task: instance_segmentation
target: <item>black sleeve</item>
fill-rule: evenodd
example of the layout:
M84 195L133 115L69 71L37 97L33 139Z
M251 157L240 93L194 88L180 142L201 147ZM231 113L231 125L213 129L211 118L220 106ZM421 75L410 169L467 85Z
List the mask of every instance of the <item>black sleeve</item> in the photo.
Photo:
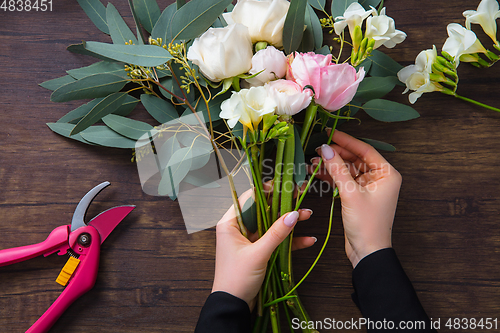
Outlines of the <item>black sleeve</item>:
M219 333L223 332L240 333L250 333L251 327L251 323L250 310L247 303L241 299L225 292L213 292L208 297L201 311L195 331L195 333Z
M354 301L367 321L366 329L370 332L437 332L430 327L430 321L422 306L410 281L403 269L396 255L395 251L391 248L387 248L375 252L367 256L360 261L353 271L353 285L355 291L352 296ZM394 322L394 329L389 329L387 325L392 325ZM408 329L399 329L404 326ZM409 326L414 326L410 331ZM367 324L373 323L371 327Z

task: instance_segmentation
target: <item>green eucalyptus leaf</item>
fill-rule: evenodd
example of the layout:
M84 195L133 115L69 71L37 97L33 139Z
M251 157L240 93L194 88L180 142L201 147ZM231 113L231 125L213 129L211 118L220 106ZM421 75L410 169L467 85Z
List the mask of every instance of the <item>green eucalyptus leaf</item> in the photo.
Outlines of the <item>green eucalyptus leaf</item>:
M161 65L172 59L171 55L168 51L161 47L153 45L125 45L111 44L96 42L86 42L84 45L87 50L109 58L131 64L148 67L153 67Z
M352 3L357 2L359 1L355 0L333 0L331 6L331 14L333 18L340 16L344 16L343 15L346 10Z
M210 118L208 114L206 104L201 99L196 108L196 112L202 112L204 120L207 124L211 118L212 122L214 122L221 119L219 115L221 111L221 106L222 102L230 98L232 93L229 91L214 98L209 101L208 105L210 112ZM187 111L191 112L188 108Z
M319 49L318 49L314 52L317 54L327 55L331 54L330 50L328 45L325 45Z
M74 44L67 46L67 50L73 53L90 56L98 59L111 62L115 62L115 60L107 57L102 56L96 53L89 51L85 48L83 43L79 44Z
M112 130L106 126L92 126L81 132L81 136L86 140L99 145L108 147L121 148L126 148L130 149L135 148L136 141L125 137Z
M199 0L195 1L190 1L184 5L174 13L170 27L172 40L185 40L194 39L206 31L219 16L223 13L226 8L233 1L229 0Z
M294 180L296 184L300 187L306 179L307 173L304 153L300 139L300 134L295 126L295 143L294 166Z
M83 138L79 132L79 134L71 135L70 134L73 129L75 125L66 123L47 123L46 125L54 132L62 136L82 142L87 144L91 144L92 145L94 143L89 142L84 139Z
M151 33L161 14L161 12L156 0L133 0L133 5L136 13L140 22L145 29L150 33Z
M172 156L177 150L181 149L181 146L175 135L173 135L159 147L158 151L157 151L160 164L160 166L162 170L167 166L168 162Z
M183 146L200 148L204 150L209 151L212 149L212 146L209 140L208 140L202 135L193 131L182 131L177 134L177 137L179 141Z
M195 98L194 89L190 89L190 90L189 94L185 88L180 88L179 84L176 83L178 82L174 79L173 81L172 88L174 94L180 97L185 96L187 97L187 99L191 105L195 105ZM177 63L172 63L171 66L173 73L180 83L181 81L181 76L185 76L185 69L181 69L182 65L181 65Z
M396 150L396 149L393 145L380 141L372 139L364 138L358 138L361 140L369 144L375 148L381 150L389 151L392 152Z
M141 97L141 101L144 106L149 114L160 123L166 123L173 120L178 120L179 116L174 106L170 103L162 99L152 95L142 94Z
M172 2L172 4L165 8L158 19L151 33L151 37L154 39L161 38L163 39L163 43L168 44L172 39L170 28L170 26L173 16L176 11L176 4Z
M398 78L393 76L386 77L367 77L362 80L359 85L355 97L357 100L364 101L381 98L391 91L392 91L396 84L397 84Z
M310 5L316 9L320 10L321 11L325 12L325 10L326 0L307 0Z
M358 0L358 1L366 10L370 10L371 9L370 6L374 7L375 8L380 4L381 0Z
M398 63L389 56L382 52L377 50L373 50L370 57L372 64L370 71L370 76L379 76L383 77L388 76L397 76L397 73L404 67Z
M127 93L123 92L114 93L106 97L93 107L91 111L83 117L77 124L73 130L71 134L76 134L94 124L105 116L113 112L119 108L126 99Z
M403 104L387 100L379 99L374 99L364 104L362 107L368 115L375 119L380 121L391 122L404 121L414 119L420 117L417 111L411 107Z
M105 73L103 74L96 74L85 77L81 79L62 86L56 90L51 95L51 101L58 102L63 102L80 99L87 99L100 97L104 97L120 90L124 87L127 82L127 80L117 75Z
M133 140L139 140L143 135L151 130L153 130L153 126L143 122L124 117L117 115L109 114L101 119L106 125L119 134Z
M105 73L114 74L119 76L125 79L128 79L127 73L124 68L124 64L120 62L101 61L88 66L70 70L67 71L68 74L75 79L81 79L88 76L96 74Z
M137 40L135 36L125 22L113 4L108 3L106 11L106 17L109 30L112 40L114 44L119 44L123 45L131 40L135 44L137 44Z
M209 161L211 156L212 150L208 150L198 147L192 147L192 152L193 158L190 170L198 170L204 167Z
M186 147L178 150L172 155L167 165L163 171L161 180L159 186L158 191L160 195L177 195L178 193L176 190L180 183L188 173L190 169L192 161L192 150Z
M55 79L49 80L39 84L42 87L49 90L53 91L64 85L75 81L75 79L69 75L65 75L67 76L60 77Z
M106 20L106 9L104 5L98 0L77 0L79 4L84 11L91 20L96 26L98 29L107 34L109 34L108 26Z
M301 0L291 0L288 12L285 21L283 31L283 44L285 52L289 54L297 50L301 42L304 30L304 23L307 1Z
M113 114L124 116L125 116L129 115L139 102L139 99L133 97L129 95L127 95L127 96L122 104L118 109L113 112Z
M69 112L58 120L57 123L66 123L75 124L79 121L86 115L100 102L105 98L96 98L89 102L80 106L77 108Z
M322 47L323 43L323 29L321 25L321 23L316 13L312 7L311 6L307 6L307 12L309 13L311 21L313 33L314 35L314 41L315 49L318 49Z
M357 66L356 65L356 69L363 67L366 73L369 73L370 70L372 65L372 61L369 57L362 62L362 63Z
M309 52L313 51L316 47L315 38L317 36L315 36L311 19L311 14L309 10L310 7L312 12L314 12L314 11L311 6L308 5L305 12L304 24L306 28L303 32L302 39L301 37L301 42L298 48L298 51L303 52Z
M185 4L185 0L176 0L176 5L178 11L182 6L186 5Z

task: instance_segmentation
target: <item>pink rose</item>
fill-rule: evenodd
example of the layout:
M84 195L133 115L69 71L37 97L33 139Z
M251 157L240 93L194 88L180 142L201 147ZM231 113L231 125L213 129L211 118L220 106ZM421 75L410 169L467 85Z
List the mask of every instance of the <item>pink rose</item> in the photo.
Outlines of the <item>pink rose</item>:
M279 115L294 115L304 109L310 104L312 97L312 92L308 89L304 90L296 83L292 81L279 79L279 80L271 81L264 86L267 89L269 97L274 100L277 106L275 113Z
M335 64L331 62L331 55L321 55L310 52L308 53L298 53L289 56L288 60L287 79L295 82L303 88L309 85L314 89L314 98L316 103L320 105L325 109L331 111L335 111L341 108L351 101L355 94L359 84L363 79L365 75L363 67L356 73L355 68L348 64Z

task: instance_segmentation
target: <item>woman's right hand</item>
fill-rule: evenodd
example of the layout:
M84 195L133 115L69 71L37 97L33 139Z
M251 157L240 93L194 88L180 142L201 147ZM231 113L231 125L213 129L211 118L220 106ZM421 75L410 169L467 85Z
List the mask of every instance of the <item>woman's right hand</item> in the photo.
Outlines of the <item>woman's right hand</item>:
M393 222L402 178L400 174L371 146L344 133L336 130L332 140L335 144L322 146L320 151L323 158L323 169L317 174L317 178L334 183L338 188L342 206L342 216L346 241L345 243L346 253L354 268L363 257L378 250L392 246L391 239ZM308 169L312 173L319 161L319 157L312 160L313 165Z

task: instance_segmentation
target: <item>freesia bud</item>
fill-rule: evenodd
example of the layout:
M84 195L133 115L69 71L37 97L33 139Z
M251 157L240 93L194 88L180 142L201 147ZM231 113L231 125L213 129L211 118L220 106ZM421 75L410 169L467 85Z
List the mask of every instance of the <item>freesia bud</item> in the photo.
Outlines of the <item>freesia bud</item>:
M362 43L363 35L362 31L360 26L356 26L354 29L352 43L353 41L353 49L357 51L361 43Z

